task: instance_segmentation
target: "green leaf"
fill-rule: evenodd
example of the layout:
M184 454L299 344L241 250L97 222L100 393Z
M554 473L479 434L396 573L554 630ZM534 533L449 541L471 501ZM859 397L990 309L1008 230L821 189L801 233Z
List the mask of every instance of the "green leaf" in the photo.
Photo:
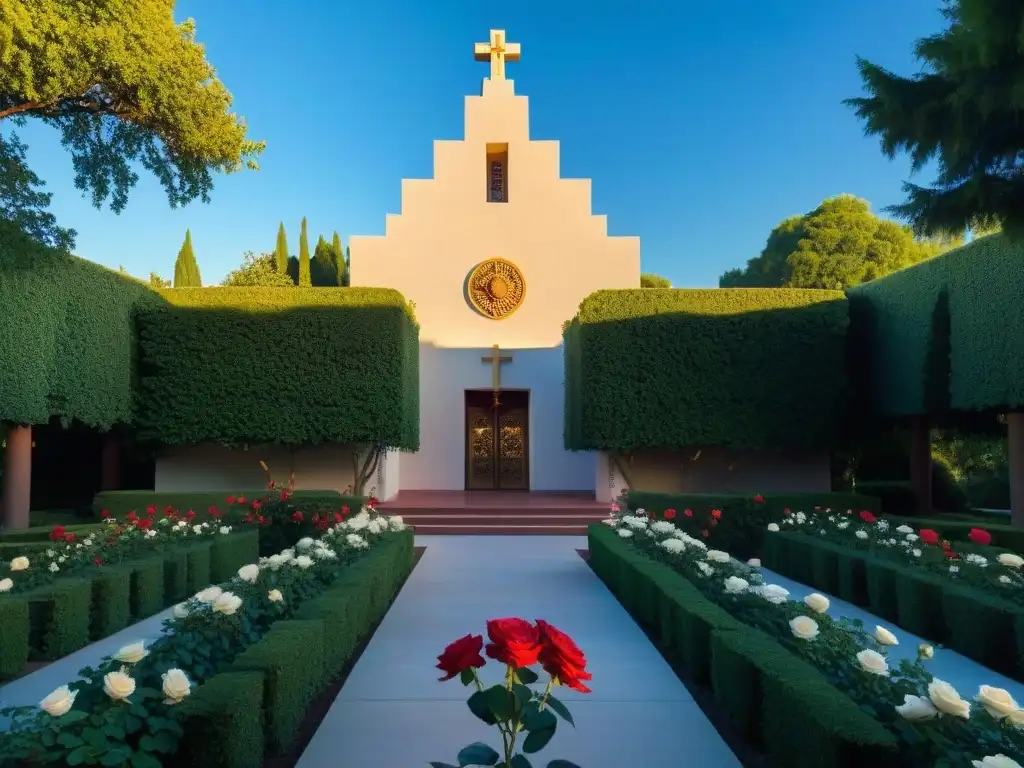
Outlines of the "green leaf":
M461 683L465 686L468 686L472 684L474 680L474 675L472 669L465 669L460 672L459 678Z
M449 764L436 761L433 761L428 764L433 768L457 768L459 767Z
M478 742L463 748L458 754L457 759L460 767L469 766L491 766L496 765L500 757L499 753L488 745Z
M557 715L574 727L575 727L572 715L563 703L553 695L549 695L547 702L547 707L554 711Z
M131 748L124 746L118 746L103 754L100 760L100 764L106 766L117 766L129 760L132 754Z
M535 683L539 678L536 672L528 667L525 667L516 669L516 676L522 684L529 685Z
M576 764L566 760L557 759L548 763L547 768L581 768Z
M533 768L530 762L523 754L517 754L511 759L510 768Z
M529 732L549 730L554 731L557 725L557 719L550 709L546 709L540 710L538 702L531 702L525 711L523 721L524 726Z
M494 715L499 720L507 720L512 718L516 714L515 701L511 692L506 689L503 685L496 685L483 691L486 703Z
M59 718L59 723L60 727L75 723L85 719L89 716L87 713L80 710L72 710Z
M494 725L498 722L487 702L485 694L481 691L477 691L469 697L467 704L472 713L479 719L488 725Z
M137 751L131 757L131 764L132 768L162 768L161 762L155 757L147 752Z
M555 727L550 729L534 730L529 732L522 746L523 752L532 754L537 752L544 748L555 734ZM553 717L553 722L558 722Z
M77 735L69 731L61 731L56 739L56 743L68 748L73 748L81 746L85 743L83 739Z
M46 729L41 732L41 742L44 747L52 747L56 743L54 730Z
M68 753L65 759L66 763L71 766L80 765L84 763L93 756L94 750L87 745L83 745Z
M517 683L513 683L512 690L515 713L521 712L524 708L533 698L534 692L525 685Z
M108 746L108 740L106 735L100 729L92 727L85 727L82 731L82 736L87 743L98 751L102 752L106 750Z

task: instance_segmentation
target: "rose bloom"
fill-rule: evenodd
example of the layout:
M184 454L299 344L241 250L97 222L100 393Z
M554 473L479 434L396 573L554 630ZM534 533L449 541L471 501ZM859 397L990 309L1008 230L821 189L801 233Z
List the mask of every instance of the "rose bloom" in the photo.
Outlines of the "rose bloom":
M582 693L592 692L583 682L593 679L591 673L586 671L586 657L570 636L543 620L537 620L536 624L540 634L541 648L539 660L543 669L561 684Z
M919 533L920 539L929 545L936 545L939 540L938 534L934 530L928 529L921 529Z
M541 649L538 628L523 619L510 617L488 620L487 627L489 642L486 647L486 655L502 663L518 668L531 666L536 663Z
M447 681L460 674L465 670L482 667L487 663L480 653L483 647L483 638L479 635L466 634L467 635L449 644L438 658L437 668L446 674L438 681Z

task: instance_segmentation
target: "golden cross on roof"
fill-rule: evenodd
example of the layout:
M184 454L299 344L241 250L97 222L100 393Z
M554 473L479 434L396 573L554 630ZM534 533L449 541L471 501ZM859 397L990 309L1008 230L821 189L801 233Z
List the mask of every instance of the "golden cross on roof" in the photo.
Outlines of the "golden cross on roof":
M505 62L516 62L520 60L521 46L517 43L506 43L505 30L490 30L490 43L474 43L474 57L476 61L490 61L490 80L505 80Z

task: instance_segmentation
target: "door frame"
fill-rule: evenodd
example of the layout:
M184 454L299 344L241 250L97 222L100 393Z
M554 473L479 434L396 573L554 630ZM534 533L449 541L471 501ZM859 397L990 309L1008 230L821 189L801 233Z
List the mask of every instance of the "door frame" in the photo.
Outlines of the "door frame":
M515 492L528 492L531 487L531 457L530 442L531 432L530 428L531 404L530 390L522 388L499 389L499 399L505 394L513 393L523 396L526 415L524 422L524 456L523 461L524 467L525 483L523 488L505 489L496 487L486 488L471 488L470 473L471 438L469 432L468 413L471 406L469 401L472 393L481 397L486 396L489 400L493 395L493 389L471 388L464 390L463 406L464 468L464 490L468 492L490 492L494 491ZM495 416L492 421L494 452L493 458L495 466L494 483L498 482L500 475L498 446L499 442L497 418Z

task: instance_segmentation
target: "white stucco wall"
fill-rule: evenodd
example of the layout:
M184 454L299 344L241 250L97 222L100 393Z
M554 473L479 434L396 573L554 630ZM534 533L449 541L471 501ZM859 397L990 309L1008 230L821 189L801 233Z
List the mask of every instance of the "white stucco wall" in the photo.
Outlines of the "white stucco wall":
M492 369L480 359L491 354L490 348L442 348L422 343L420 353L421 385L421 447L419 452L401 454L401 488L421 490L462 490L465 486L465 390L470 389L490 389ZM564 396L562 351L560 347L537 349L502 349L502 355L511 355L513 360L502 365L501 386L508 389L525 389L529 391L530 490L593 491L595 479L595 454L569 452L563 449Z

